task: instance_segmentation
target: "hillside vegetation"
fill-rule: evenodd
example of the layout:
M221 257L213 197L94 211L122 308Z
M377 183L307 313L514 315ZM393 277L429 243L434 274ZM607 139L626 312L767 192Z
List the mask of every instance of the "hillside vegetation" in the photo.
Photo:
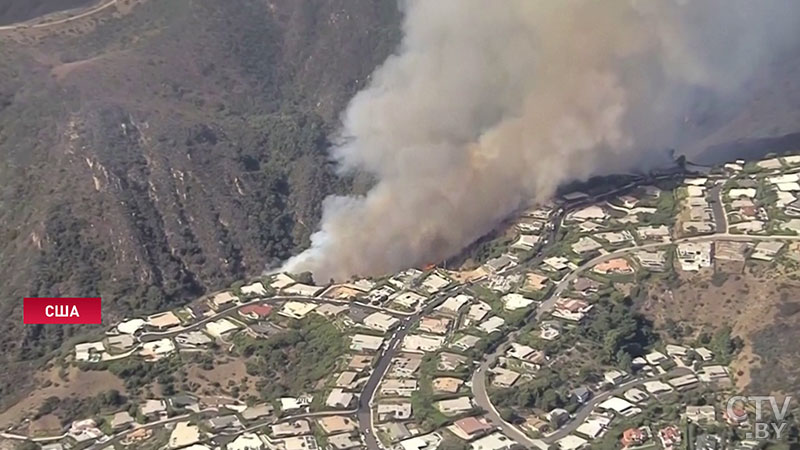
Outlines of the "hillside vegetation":
M62 11L94 4L98 0L4 0L0 5L0 26L30 20L46 14L58 11Z
M66 341L99 328L21 325L23 296L103 296L105 322L174 306L248 275L257 274L305 245L319 218L321 200L328 194L353 190L353 180L337 179L327 158L328 137L335 130L340 110L397 43L399 16L395 0L245 0L227 3L214 0L123 0L105 12L51 27L4 32L0 49L0 261L0 366L0 400L13 401L26 387L17 376L48 357Z

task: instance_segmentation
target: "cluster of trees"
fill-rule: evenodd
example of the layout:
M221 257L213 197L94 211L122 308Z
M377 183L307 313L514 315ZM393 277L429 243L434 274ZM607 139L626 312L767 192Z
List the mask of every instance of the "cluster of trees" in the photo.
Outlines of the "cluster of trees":
M135 393L154 382L158 382L165 395L171 395L176 392L175 383L175 375L181 373L185 362L178 355L152 362L146 362L136 358L126 358L112 362L107 365L103 364L93 364L82 368L92 370L108 370L115 375L124 380L126 389L130 392Z
M438 428L448 421L448 418L434 407L435 398L432 385L432 376L436 370L436 355L427 354L424 358L419 370L420 376L418 382L419 389L413 393L411 397L411 401L414 418L425 430L432 430Z
M348 351L347 337L331 323L317 316L311 316L297 323L295 328L263 340L246 339L238 344L240 354L247 358L247 374L261 378L258 384L262 397L270 400L286 395L296 395L311 391L318 382L334 372L339 358Z
M664 191L659 196L655 206L657 210L652 214L642 214L641 221L643 225L662 225L660 224L670 225L675 222L676 206L676 200L674 194L670 191Z
M535 379L521 384L513 388L499 390L492 395L492 399L495 404L500 407L511 408L537 408L546 411L565 406L568 400L558 390L564 383L559 374L549 369L543 369Z
M739 337L732 334L732 329L729 325L725 325L712 335L705 332L701 333L698 338L698 342L702 345L706 345L714 352L715 360L724 365L729 365L732 361L734 357L744 346L744 341Z
M42 252L35 264L32 286L32 294L44 297L63 295L60 289L65 283L74 283L78 289L69 293L75 296L95 296L97 284L102 276L99 266L104 262L105 255L84 238L81 231L89 226L87 222L75 216L70 205L58 205L49 211L45 225L45 231L51 242L46 252ZM73 325L31 325L24 327L19 352L14 355L18 361L40 358L60 347L64 342L80 332L81 327ZM4 339L12 340L11 336L3 336Z
M470 246L465 252L469 258L475 261L484 262L503 254L511 243L511 239L504 237L497 237L494 233L481 238L475 243Z
M587 340L600 351L595 355L600 363L615 365L630 372L632 359L644 353L645 349L653 345L657 339L650 321L636 311L630 298L618 298L605 295L597 302L592 319L581 324L574 332L583 339ZM512 389L504 389L494 392L492 396L493 401L510 420L514 420L514 410L535 408L547 411L559 407L570 409L577 407L564 390L565 381L571 376L550 368L546 368L537 374L536 379L523 382ZM585 380L589 374L585 368L580 371Z
M37 419L48 414L57 414L63 426L74 421L74 420L100 414L100 413L117 410L128 404L128 399L117 390L110 390L92 397L74 397L60 398L56 396L48 397L40 406L35 415Z
M593 318L580 326L579 332L583 337L600 346L601 350L599 356L602 362L609 364L615 364L626 370L630 370L632 358L644 354L644 349L655 343L657 338L653 331L652 322L636 311L630 298L625 298L621 301L615 302L603 297L597 304Z
M689 323L676 321L671 318L666 318L663 325L663 329L667 336L673 340L679 340L686 336L690 336L694 331L694 327Z

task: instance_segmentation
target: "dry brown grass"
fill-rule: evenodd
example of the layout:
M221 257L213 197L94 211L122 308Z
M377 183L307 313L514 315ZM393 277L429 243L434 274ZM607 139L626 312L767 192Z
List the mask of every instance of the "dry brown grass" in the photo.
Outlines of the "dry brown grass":
M222 361L215 362L213 370L205 370L199 365L194 364L187 368L187 377L190 382L196 383L200 387L195 391L204 395L218 395L229 396L233 386L238 386L240 389L240 397L244 397L248 395L259 395L256 386L256 379L247 375L245 363L243 359L237 358L228 358ZM233 385L229 384L233 381Z
M791 356L795 346L789 336L800 337L800 327L787 321L784 314L788 299L796 299L800 293L800 283L789 280L784 268L762 263L732 270L721 275L710 269L697 273L679 273L680 283L671 287L664 282L656 283L648 287L648 297L639 307L642 312L655 322L657 328L662 328L668 319L681 324L689 324L694 331L692 336L685 337L690 340L704 330L715 331L730 325L734 335L743 339L744 346L731 365L736 378L736 388L744 390L780 391L793 384L792 374L800 369L800 364ZM777 368L783 375L778 376L774 374ZM769 366L771 370L761 370Z
M45 371L40 372L34 375L37 388L32 391L24 400L19 402L0 414L0 429L12 424L18 423L27 416L36 412L44 401L49 397L54 396L64 398L72 396L81 397L90 397L114 389L124 394L125 390L123 381L108 371L81 371L76 367L69 367L65 379L60 378L59 367L53 367ZM45 427L49 425L45 417L34 423L33 427Z

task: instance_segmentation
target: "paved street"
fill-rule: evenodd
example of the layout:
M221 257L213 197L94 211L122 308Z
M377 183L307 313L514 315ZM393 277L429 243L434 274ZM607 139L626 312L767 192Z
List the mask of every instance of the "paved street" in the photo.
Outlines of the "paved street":
M422 316L440 304L447 298L463 290L468 285L457 285L438 293L435 298L422 310L402 320L392 338L387 341L376 365L369 377L362 391L359 401L357 419L366 444L369 450L377 450L382 448L378 441L375 432L372 411L373 401L379 385L390 365L392 360L398 352L405 337L413 325L417 323Z
M569 422L554 432L544 437L542 440L547 443L552 443L568 435L580 426L589 416L595 408L598 405L610 397L617 396L634 387L640 386L651 381L659 380L662 375L645 378L638 378L627 381L613 389L600 394L592 398L577 411ZM664 376L671 377L676 377L693 373L690 369L683 367L677 367Z
M355 413L365 442L369 450L379 450L383 448L377 439L372 412L375 397L381 382L409 331L419 320L450 296L465 291L480 280L452 286L435 295L421 311L405 312L359 303L358 307L389 313L400 319L400 325L384 344L374 368L364 386L356 409L349 411L327 411L308 413L282 418L281 421L307 417ZM630 388L658 378L634 379L594 397L577 411L570 422L553 433L540 439L531 439L520 429L504 420L491 402L487 385L487 373L497 360L515 340L521 331L513 329L491 353L484 356L472 376L471 383L476 404L487 411L488 419L510 437L528 447L544 448L575 430L599 403ZM769 236L733 235L728 233L724 208L720 199L721 184L709 189L716 226L715 232L710 234L631 246L600 255L582 264L563 277L556 285L550 296L540 303L532 318L538 321L553 310L562 293L585 271L602 262L638 251L657 248L687 242L697 242L718 240L747 241L781 240L788 241L800 241L800 236ZM524 271L541 264L547 249L555 243L566 212L596 202L634 187L637 183L632 183L599 196L579 200L563 206L550 219L547 231L533 256L517 265L499 273L506 274ZM167 338L205 326L209 322L233 315L251 302L241 304L219 311L188 326L160 332L144 332L137 336L141 343ZM320 304L327 303L338 304L351 303L329 298L298 296L276 296L262 301L271 303L295 300ZM141 426L149 428L216 413L216 408L209 408L196 413L174 417ZM118 442L134 429L121 432L105 442L93 444L90 448L96 450L107 448ZM677 376L689 373L688 369L679 367L670 372L667 376ZM273 421L251 424L246 430L255 430ZM40 438L40 440L53 440L57 436ZM24 436L8 436L14 440ZM213 293L204 297L209 298Z
M699 242L713 240L747 241L760 240L773 240L777 239L799 241L800 236L768 236L732 235L725 233L717 233L708 235L683 238L672 241L647 244L625 248L599 256L583 264L563 278L557 285L550 297L541 303L537 310L536 317L540 318L552 311L560 295L570 284L575 279L584 271L599 263L639 250L650 249L683 242ZM504 420L496 409L491 404L486 387L486 379L488 370L499 355L519 333L515 331L511 333L495 352L487 357L472 377L473 393L478 404L487 411L489 419L511 437L528 446L536 446L537 442L529 438L518 428Z
M724 205L723 205L721 196L722 184L718 183L709 189L709 196L711 199L712 212L715 225L715 233L728 233L728 223Z
M408 331L410 326L415 322L414 318L419 319L417 315L402 321L399 329L392 339L386 342L386 349L381 355L378 361L362 391L359 401L357 416L359 427L363 434L364 439L367 446L370 450L376 450L381 448L376 437L373 427L372 406L373 400L378 387L390 364Z
M488 355L478 368L474 371L471 381L474 398L477 405L486 411L488 419L496 426L500 427L505 434L519 443L529 447L535 447L536 445L523 431L504 420L491 402L486 385L487 379L487 372L498 356L504 353L510 341L506 341L504 345L499 346L492 354Z
M788 240L800 240L800 236L768 236L732 235L727 232L727 222L723 205L721 201L721 185L716 185L709 192L713 200L712 205L716 227L715 233L678 239L667 242L657 242L633 246L621 249L598 256L582 264L559 281L550 296L539 305L536 312L537 321L552 311L561 295L583 272L600 263L640 250L647 250L685 242L698 242L718 240L744 241L781 239ZM472 380L473 392L477 404L487 411L490 421L500 427L508 436L529 447L536 447L553 442L570 433L587 417L596 404L620 391L650 380L633 380L614 390L600 395L581 409L570 423L545 439L536 440L528 438L523 431L503 419L491 403L486 386L487 373L497 359L517 336L518 331L509 334L505 341L491 354L486 357L480 366L473 374ZM568 206L565 210L573 209L584 204L597 202L600 198L593 198ZM631 184L602 196L607 197L632 187Z

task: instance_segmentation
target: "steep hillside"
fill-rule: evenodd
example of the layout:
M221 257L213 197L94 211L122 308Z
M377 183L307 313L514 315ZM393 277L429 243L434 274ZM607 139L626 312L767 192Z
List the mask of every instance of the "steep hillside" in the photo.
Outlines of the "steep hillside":
M26 388L28 370L77 335L99 331L101 327L22 326L22 297L102 295L107 322L176 305L277 263L308 245L308 236L318 223L322 198L329 194L356 190L370 181L337 178L327 158L328 139L348 98L365 85L372 70L392 52L399 40L398 0L117 0L95 13L52 17L40 24L0 29L0 262L0 407L19 398ZM771 147L777 138L788 147L800 143L800 50L795 49L788 57L766 67L735 102L716 104L715 99L697 95L697 107L686 113L686 138L676 142L677 151L718 161L737 144L759 142ZM0 25L29 19L43 13L101 4L92 0L0 0Z
M0 26L29 20L52 12L63 11L90 5L97 2L97 0L4 0L0 5Z
M0 364L10 369L1 371L0 400L24 389L18 382L12 390L8 382L71 336L91 330L66 327L22 326L21 298L25 296L102 295L106 319L150 311L180 302L272 265L305 244L318 219L321 200L330 193L349 190L348 182L335 177L325 151L340 110L376 65L386 57L397 42L399 16L395 0L251 0L224 3L215 0L125 0L98 14L54 26L1 32L0 52L0 261L0 331Z

